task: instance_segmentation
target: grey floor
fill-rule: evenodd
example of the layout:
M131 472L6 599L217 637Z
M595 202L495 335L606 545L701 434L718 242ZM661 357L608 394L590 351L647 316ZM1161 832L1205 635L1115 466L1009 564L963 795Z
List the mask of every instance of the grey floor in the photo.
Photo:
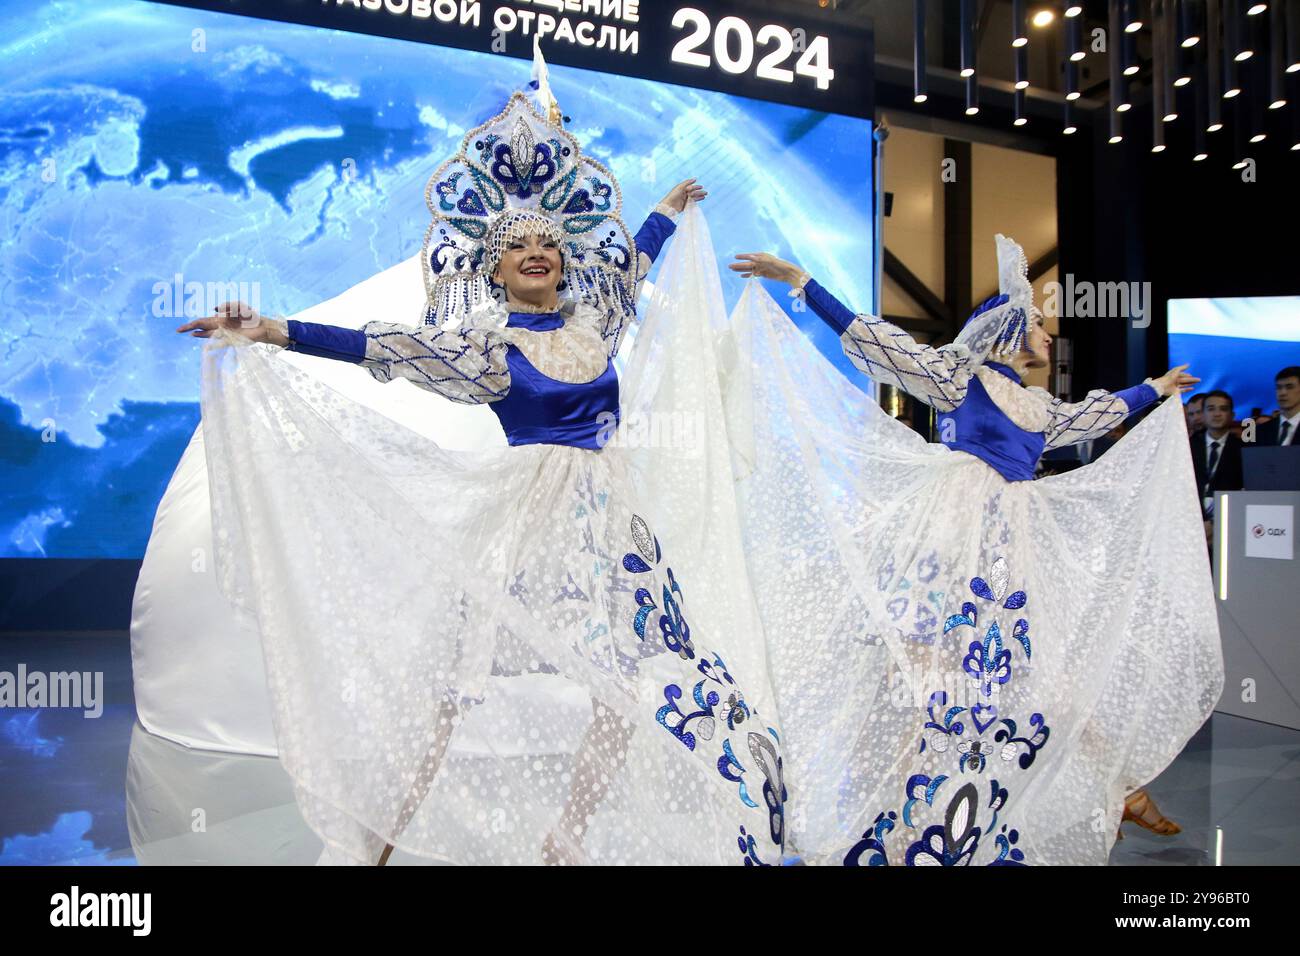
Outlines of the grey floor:
M322 844L305 826L294 805L288 779L274 759L191 750L149 734L136 721L132 696L129 642L124 632L0 637L0 670L13 670L21 660L32 670L96 670L105 673L105 708L96 720L71 710L0 710L0 864L248 864L315 863ZM1175 837L1158 837L1127 823L1110 859L1116 865L1152 866L1295 864L1300 856L1300 731L1216 713L1169 768L1148 788L1166 814L1185 828ZM395 854L393 863L413 862Z

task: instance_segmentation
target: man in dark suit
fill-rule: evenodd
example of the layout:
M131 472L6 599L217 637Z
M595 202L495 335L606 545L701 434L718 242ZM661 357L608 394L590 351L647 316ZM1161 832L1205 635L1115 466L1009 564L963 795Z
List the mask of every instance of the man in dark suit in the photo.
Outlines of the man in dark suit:
M1215 492L1239 490L1244 486L1241 440L1232 431L1234 416L1233 400L1229 394L1219 389L1206 394L1204 405L1205 428L1192 438L1192 453L1196 480L1202 500L1204 514L1207 520L1211 517Z
M1296 433L1300 426L1300 366L1291 366L1280 371L1275 378L1275 383L1279 413L1273 420L1266 423L1258 429L1258 444L1265 446L1276 446L1280 445L1300 447L1300 439Z
M1201 393L1195 393L1188 398L1185 404L1185 412L1187 428L1189 436L1193 436L1204 427L1203 419L1205 394Z

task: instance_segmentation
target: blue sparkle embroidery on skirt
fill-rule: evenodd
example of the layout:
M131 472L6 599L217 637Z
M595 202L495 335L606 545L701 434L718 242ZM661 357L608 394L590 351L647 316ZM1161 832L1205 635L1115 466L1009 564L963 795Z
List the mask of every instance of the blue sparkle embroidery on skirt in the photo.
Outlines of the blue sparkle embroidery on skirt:
M909 830L911 842L900 851L906 865L954 866L971 864L985 835L993 834L997 854L987 865L1012 866L1025 865L1025 854L1018 847L1020 832L1004 823L998 830L998 817L1009 798L1009 789L990 777L987 802L970 776L985 774L991 757L999 757L1006 770L1028 770L1051 735L1043 713L1032 712L1023 734L1016 718L1001 715L995 702L982 700L969 707L950 704L947 692L941 690L930 694L917 754L930 753L950 762L952 774L912 774L905 783L903 809L878 813L872 825L842 859L845 866L889 865L889 839ZM962 628L976 630L977 637L968 644L960 664L961 672L974 682L978 697L989 698L1013 679L1013 648L1018 644L1024 651L1025 665L1032 659L1028 619L1021 617L1012 625L1011 642L1004 642L1002 624L995 618L980 637L978 605L969 601L944 621L943 634ZM1009 593L1010 571L1004 558L997 558L987 578L977 576L969 579L970 592L978 599L1016 612L1029 602L1023 589ZM920 820L937 816L943 820L923 827Z
M669 683L662 689L664 704L655 711L656 722L692 752L710 751L719 779L735 786L739 808L767 811L769 847L780 857L785 843L785 806L789 796L784 782L779 733L772 727L766 727L757 709L750 705L719 654L696 647L684 609L684 592L672 568L665 565L660 587L662 607L654 602L654 581L635 588L632 627L639 640L646 643L649 619L658 611L659 645L690 667L688 680ZM633 515L630 532L636 549L623 555L623 568L633 575L655 575L663 560L662 548L643 517ZM741 824L737 843L745 866L766 866L755 834ZM690 703L683 709L684 686L691 686Z

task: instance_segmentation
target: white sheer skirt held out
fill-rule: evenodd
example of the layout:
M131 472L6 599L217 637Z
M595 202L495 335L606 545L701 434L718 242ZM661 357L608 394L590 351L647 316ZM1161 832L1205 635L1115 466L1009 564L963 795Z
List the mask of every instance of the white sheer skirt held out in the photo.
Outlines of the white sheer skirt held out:
M1031 482L1009 482L974 457L931 444L886 414L819 355L757 283L752 283L732 319L735 349L748 371L729 382L728 404L747 526L747 555L769 642L769 663L787 740L791 846L810 860L860 865L1103 864L1115 837L1125 795L1158 775L1208 717L1223 681L1219 631L1180 403L1166 401L1096 462L1067 474Z
M208 450L216 562L221 589L261 637L279 755L293 782L297 803L334 860L373 864L387 843L424 858L459 863L572 862L686 864L779 863L784 835L783 741L764 666L761 630L745 574L714 346L721 295L703 221L689 210L665 260L625 381L624 429L600 452L550 444L451 452L334 390L263 347L226 333L211 340L203 355L202 411ZM628 441L628 420L666 413L695 423L689 445Z

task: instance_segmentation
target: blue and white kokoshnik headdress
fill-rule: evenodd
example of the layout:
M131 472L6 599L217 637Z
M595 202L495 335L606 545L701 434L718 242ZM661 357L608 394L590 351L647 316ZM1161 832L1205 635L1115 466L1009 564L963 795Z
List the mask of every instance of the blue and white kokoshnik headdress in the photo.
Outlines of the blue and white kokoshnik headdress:
M539 54L541 99L549 106L552 122L540 115L523 92L514 93L501 113L465 134L459 153L443 164L429 180L424 196L433 217L425 236L422 263L426 294L425 324L448 325L461 323L469 314L504 299L504 291L488 281L509 244L524 235L539 234L557 241L564 257L563 289L573 305L580 301L608 314L618 309L630 316L635 306L636 251L633 239L621 217L622 196L617 182L605 166L583 154L579 142L562 128L558 109L551 95Z
M1005 361L1025 347L1030 323L1042 315L1033 303L1033 289L1028 277L1028 263L1021 246L1001 234L996 234L1000 295L978 307L950 347L965 347L978 365L988 361Z

